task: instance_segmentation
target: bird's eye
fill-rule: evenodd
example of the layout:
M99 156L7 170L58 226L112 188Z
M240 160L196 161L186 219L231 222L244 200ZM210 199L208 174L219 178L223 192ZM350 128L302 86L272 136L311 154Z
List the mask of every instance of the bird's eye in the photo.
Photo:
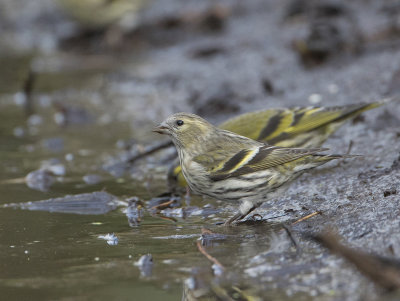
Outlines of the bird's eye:
M185 122L181 120L177 120L176 123L178 126L182 126L184 123Z

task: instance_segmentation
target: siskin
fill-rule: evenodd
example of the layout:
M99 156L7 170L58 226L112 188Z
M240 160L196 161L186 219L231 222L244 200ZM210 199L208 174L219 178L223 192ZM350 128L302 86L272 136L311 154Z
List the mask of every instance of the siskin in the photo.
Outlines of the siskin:
M388 98L380 101L369 103L363 103L331 107L309 107L286 109L270 109L247 113L234 117L219 125L220 128L227 130L252 139L277 146L290 147L300 147L304 148L317 147L321 146L327 139L332 134L349 119L356 117L365 111L378 107L392 99ZM169 186L174 187L178 185L184 187L187 185L182 173L179 163L175 162L169 170L168 174Z
M153 130L158 133L169 135L176 147L184 176L189 186L194 192L224 201L241 201L239 212L226 221L226 225L243 218L264 202L280 192L286 185L305 171L337 158L342 158L342 155L327 155L318 153L327 149L319 148L291 148L268 145L214 126L205 120L196 115L187 113L178 113L169 117Z
M148 0L58 0L65 12L79 23L83 28L92 29L103 29L112 25L117 24L124 29L130 29L135 26L138 18L138 13L145 5Z

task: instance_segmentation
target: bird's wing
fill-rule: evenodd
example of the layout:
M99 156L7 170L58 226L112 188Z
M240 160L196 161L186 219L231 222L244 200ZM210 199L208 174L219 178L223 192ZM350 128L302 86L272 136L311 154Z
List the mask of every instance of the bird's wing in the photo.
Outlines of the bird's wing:
M324 108L325 107L310 107L287 109L271 109L243 114L235 118L230 119L219 126L222 128L256 140L266 142L270 144L276 145L283 141L290 139L295 136L306 132L315 130L319 128L336 122L341 124L348 119L356 116L365 111L382 105L385 102L377 102L373 103L364 103ZM297 144L293 141L293 147Z
M200 146L201 150L201 154L200 154L191 159L197 163L201 164L210 173L221 170L226 163L232 158L231 164L238 162L245 157L246 153L265 145L265 144L250 139L225 130L217 129L214 135L208 138L206 142Z
M245 144L244 144L239 141L229 139L224 139L220 137L218 141L213 144L212 140L202 154L196 156L191 160L200 164L210 173L221 170L230 158L235 159L229 164L233 164L233 162L239 160L242 156L247 148ZM254 143L258 146L258 143L254 141L248 143ZM251 148L251 145L247 146ZM250 141L250 139L246 139Z
M322 148L305 149L297 148L285 148L265 145L249 149L243 149L238 152L215 165L210 170L210 179L216 181L228 178L239 176L274 167L299 159L303 157L327 150Z
M325 108L315 107L311 107L300 109L296 109L292 110L292 123L283 132L290 134L297 134L303 132L309 131L332 122L336 122L343 121L347 119L355 116L365 111L381 105L381 103L363 103L359 104L355 104L343 106L338 106Z

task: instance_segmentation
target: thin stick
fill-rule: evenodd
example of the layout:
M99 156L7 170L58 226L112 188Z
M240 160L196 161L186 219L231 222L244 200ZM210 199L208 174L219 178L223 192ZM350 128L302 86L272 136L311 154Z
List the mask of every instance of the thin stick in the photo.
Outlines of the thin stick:
M157 214L158 217L165 220L171 221L176 223L177 221L178 220L172 217L169 217Z
M348 155L350 154L352 148L354 143L353 140L350 140L350 142L348 146L348 149L345 154Z
M208 259L212 262L217 265L222 269L225 269L223 265L215 258L209 254L207 252L201 244L201 241L198 240L197 242L197 246L200 252Z
M131 156L127 161L127 162L132 164L135 161L142 158L147 156L155 152L173 145L172 141L167 140L162 142L151 145L145 147L143 151L138 152Z
M291 227L287 225L283 225L283 228L286 232L289 238L296 249L296 251L297 255L301 255L301 249L298 243L296 238L294 236Z
M321 214L323 213L319 211L315 211L317 212L314 212L304 217L303 217L292 223L292 225L294 225L298 223L308 219L317 215Z
M24 82L23 85L22 89L26 99L25 106L25 112L27 116L29 116L33 114L33 99L32 94L33 90L36 80L37 77L35 72L31 69L30 69L28 73L27 77Z
M175 200L171 200L166 202L165 202L154 206L149 209L151 210L156 209L160 209L162 207L167 206L173 203Z

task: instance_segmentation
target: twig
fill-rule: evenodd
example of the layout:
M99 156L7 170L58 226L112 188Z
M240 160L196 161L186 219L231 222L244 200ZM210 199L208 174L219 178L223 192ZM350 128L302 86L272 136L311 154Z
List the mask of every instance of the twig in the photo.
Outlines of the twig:
M162 149L166 148L173 145L172 141L166 140L168 141L163 141L159 143L153 144L145 147L144 150L143 150L132 155L127 161L127 162L131 164L137 160L147 156Z
M160 208L165 206L165 207L173 203L174 201L175 203L175 199L172 199L172 200L156 205L150 208L150 210L159 209L160 209Z
M212 262L217 265L222 269L225 269L223 265L215 258L209 254L207 252L201 244L201 241L198 240L197 242L197 246L200 252L208 259Z
M168 217L163 215L157 214L158 217L165 220L171 221L176 223L177 221L178 220L172 217Z
M317 215L322 214L322 212L321 211L317 211L315 212L314 212L304 217L303 217L292 223L292 225L294 225L298 223L313 217Z
M352 147L353 149L353 144L354 144L353 140L350 140L348 147L348 148L345 154L348 155L350 154Z
M394 258L386 257L368 253L357 249L351 248L341 243L340 242L340 238L335 234L329 231L316 234L304 233L305 236L319 243L330 250L330 251L339 255L349 261L363 274L375 283L388 291L398 290L400 287L400 261Z
M290 226L284 224L283 227L283 228L286 232L289 238L296 249L296 251L297 255L301 255L302 251L298 243L296 238L294 236L291 228L290 227Z
M22 89L25 96L25 112L27 116L29 116L33 114L33 101L32 94L34 86L36 79L36 73L31 69L30 69L26 78L23 84L23 85Z

